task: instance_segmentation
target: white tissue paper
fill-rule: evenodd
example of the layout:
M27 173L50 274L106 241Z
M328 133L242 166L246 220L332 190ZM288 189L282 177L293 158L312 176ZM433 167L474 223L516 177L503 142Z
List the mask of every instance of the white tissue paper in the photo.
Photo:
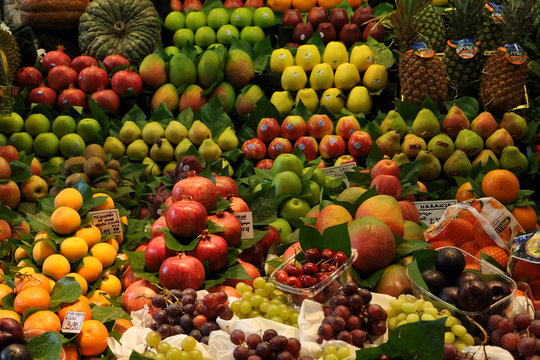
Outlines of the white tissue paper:
M465 348L463 352L469 354L473 354L473 360L512 360L514 359L511 353L504 349L500 347L494 346L470 346Z

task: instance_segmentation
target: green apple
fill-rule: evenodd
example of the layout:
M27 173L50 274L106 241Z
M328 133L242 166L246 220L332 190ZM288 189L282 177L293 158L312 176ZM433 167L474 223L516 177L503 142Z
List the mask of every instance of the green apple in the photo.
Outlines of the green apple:
M293 221L305 216L309 212L310 208L309 204L306 200L298 198L291 198L284 202L281 208L281 217L288 221Z
M8 140L6 136L4 134L0 133L0 146L4 146L7 145Z
M260 27L264 29L275 25L275 18L274 13L272 9L268 7L260 7L256 9L255 10L253 14L253 22L255 25Z
M49 159L48 163L53 166L58 168L59 169L63 169L63 165L65 161L65 158L61 156L54 156Z
M22 132L24 125L24 121L20 115L14 112L10 114L6 115L0 115L0 132L6 135L9 135L18 132Z
M206 15L201 11L195 11L188 13L185 20L185 25L186 27L194 32L198 29L206 25Z
M285 171L290 171L294 173L299 177L301 177L303 172L303 166L302 162L298 157L293 154L289 153L285 153L277 156L273 163L272 172L276 175Z
M239 32L237 28L233 25L227 24L228 25L224 25L218 29L217 34L217 41L222 44L228 45L232 43L232 39L234 38L238 39L239 37Z
M230 23L235 26L241 28L251 25L252 19L252 15L251 11L247 8L241 7L234 9L231 15L230 19Z
M214 29L214 30L218 30L220 27L229 23L229 15L228 11L224 8L214 8L209 12L207 20L208 25Z
M180 53L180 49L178 47L174 46L168 46L164 48L165 53L169 56L172 56Z
M316 182L321 188L324 186L326 182L326 178L324 174L320 169L316 168L313 173L311 179L312 180ZM303 174L304 174L311 170L311 167L308 167L303 170Z
M27 155L32 153L33 147L33 138L29 133L25 132L18 132L13 134L9 137L8 144L13 145L19 152L24 151Z
M173 32L176 32L177 30L185 27L186 19L184 13L183 13L179 11L171 11L166 17L164 23L165 27L169 30Z
M26 118L24 127L26 132L28 132L31 136L35 137L39 134L49 132L51 125L49 120L44 114L36 113L30 115Z
M216 34L214 30L209 26L203 26L196 31L195 36L195 44L203 48L208 46L216 42Z
M99 134L101 130L100 124L96 119L90 118L82 118L77 125L77 134L81 136L87 144L96 143L99 139Z
M277 218L277 219L269 224L270 225L274 227L280 234L282 243L285 243L287 238L292 234L292 230L291 226L288 222L288 221L282 218Z
M302 197L306 200L307 200L310 205L310 206L314 206L320 202L320 188L318 184L314 181L310 180L307 185L303 188Z
M240 34L240 39L245 41L247 42L252 46L254 46L257 42L262 41L265 37L264 31L259 27L257 26L248 26L243 28Z
M57 155L59 151L59 139L55 134L50 132L46 132L38 135L34 140L33 149L37 156L44 158L48 158Z
M66 115L61 115L56 117L53 121L52 126L52 131L60 140L63 136L67 134L76 132L76 127L77 127L75 119L73 117Z
M173 42L176 47L181 48L185 46L189 43L194 44L194 33L191 29L183 28L185 29L181 29L177 30L173 36Z
M278 198L281 196L286 195L297 196L301 194L302 190L302 185L299 177L294 172L290 171L284 171L275 175L272 181L272 185L274 185L275 189L276 197Z
M77 134L67 134L62 137L59 144L62 155L67 158L80 155L83 155L86 148L85 142L81 136Z

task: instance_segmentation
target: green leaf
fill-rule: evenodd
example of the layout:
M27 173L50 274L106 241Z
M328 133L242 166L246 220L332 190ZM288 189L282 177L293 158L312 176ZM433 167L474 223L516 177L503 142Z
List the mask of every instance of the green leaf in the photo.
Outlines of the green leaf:
M241 240L238 246L240 250L244 250L249 248L253 245L261 240L268 232L268 230L264 230L254 229L254 234L253 238L247 238L241 239Z
M245 200L249 208L252 213L254 225L267 225L272 222L276 220L277 216L277 200L275 197L275 192L274 187L268 187L254 193L250 196L246 196Z
M224 211L230 208L230 206L232 202L228 200L224 199L220 196L218 196L218 201L216 207L216 211Z
M531 174L536 174L538 171L538 153L531 153L528 157L528 171L527 173L533 175ZM491 160L491 156L489 159Z
M253 48L253 62L254 68L256 73L261 73L269 67L269 63L271 55L273 50L269 36L266 36L263 40L256 43Z
M214 222L210 220L208 220L207 223L207 228L209 233L211 234L223 232L227 231L227 229Z
M14 310L14 301L15 295L14 293L10 293L10 294L4 296L1 300L2 308L8 310Z
M389 14L395 10L394 6L392 6L392 4L385 2L381 2L373 8L374 13L375 17L384 16Z
M186 251L193 250L197 245L201 238L197 237L192 239L186 244L182 243L178 238L171 234L167 227L163 227L161 230L165 236L165 241L166 247L174 251L180 252L181 251Z
M447 101L443 102L448 110L454 105L461 109L469 121L471 121L478 115L479 111L479 104L477 100L472 97L466 96L456 100Z
M296 115L301 116L307 123L307 121L312 115L312 114L306 107L301 100L300 100L293 110L288 114L291 115Z
M177 120L182 123L185 127L189 129L194 121L194 115L193 111L190 106L184 110L178 115Z
M505 270L500 264L500 263L491 256L487 254L482 252L481 254L480 252L480 259L485 261L496 267L504 272Z
M398 260L404 257L409 255L415 251L427 248L430 244L424 241L414 240L407 240L400 237L394 234L396 240L395 259Z
M349 258L351 255L351 246L349 234L348 229L348 223L344 221L344 223L332 226L325 229L322 236L325 246L332 249L336 251L343 251Z
M116 306L99 306L91 303L92 315L92 319L97 320L103 323L105 323L119 319L126 319L131 320L131 318L127 312L125 312L123 308Z
M374 39L370 36L368 36L367 43L368 47L371 49L375 56L375 63L383 66L387 69L391 68L395 64L395 59L393 55L391 50L383 43L381 43Z
M235 49L239 49L243 51L251 57L252 57L252 49L251 45L247 42L233 37L232 42L230 46L229 52Z
M348 2L347 0L341 0L343 1L339 4L334 7L337 8L342 8L346 10L348 16L350 17L353 15L354 11L351 6Z
M307 226L302 224L299 228L300 229L299 234L299 241L302 249L305 250L311 248L316 248L322 250L328 247L319 231L315 227Z
M12 174L11 178L9 179L17 183L23 182L29 179L32 175L31 171L29 167L29 166L22 162L17 160L14 160L9 163L11 168Z
M169 122L165 120L170 120L174 119L174 117L172 113L168 108L166 102L161 103L156 110L152 112L150 119L152 121L154 121L162 123L162 126L165 122Z
M136 123L141 122L145 122L146 120L146 116L144 112L136 105L135 104L130 110L122 119L122 123L123 123L129 120L132 121Z
M420 160L416 160L411 162L403 164L399 166L400 170L400 181L402 184L409 183L416 184L418 179L418 175L421 161Z
M527 124L527 131L525 136L523 140L524 142L529 143L531 142L534 136L536 136L538 125L539 124L535 121L529 121Z
M223 8L223 3L219 0L206 0L201 8L201 11L207 16L212 9L217 8Z
M350 270L354 279L358 284L359 286L363 288L370 289L374 288L379 281L381 277L384 270L384 268L377 271L369 275L364 277L359 274L354 268L350 268Z
M77 300L81 296L82 292L81 286L79 284L74 278L70 277L64 277L56 282L51 292L51 302L50 309L58 309L62 303L71 303Z
M56 360L60 359L60 355L62 348L62 337L60 333L56 332L48 331L37 336L29 340L26 345L27 349L32 353L34 360Z
M367 167L371 169L375 164L384 158L384 154L383 153L377 145L375 141L373 141L372 147L370 151L366 160L366 163Z
M396 109L396 110L402 117L406 122L408 121L412 121L417 115L420 110L420 109L417 105L407 102L403 101L399 99L395 99Z
M211 131L213 137L217 139L222 132L229 127L234 127L234 125L230 118L226 113L220 103L218 97L214 97L204 105L195 113L195 117L205 124Z
M128 258L129 264L133 273L137 277L143 278L154 284L160 284L159 279L153 273L145 272L145 255L144 251L124 251L124 252Z

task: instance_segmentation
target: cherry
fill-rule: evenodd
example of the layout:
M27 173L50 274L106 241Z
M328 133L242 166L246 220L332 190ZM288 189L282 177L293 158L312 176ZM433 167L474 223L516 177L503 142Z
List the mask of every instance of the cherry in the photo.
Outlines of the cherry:
M306 260L310 262L317 263L320 259L321 256L320 253L319 249L315 248L310 248L305 251L305 256Z
M274 276L277 281L281 283L285 283L285 282L288 277L288 273L284 270L277 270Z
M299 279L303 287L306 288L316 285L318 281L317 280L315 277L309 275L303 274L301 275L300 275L298 279Z
M293 276L289 276L286 280L285 283L286 285L297 288L301 288L302 286L301 282L300 281L297 277Z
M339 266L347 262L348 258L348 257L344 252L340 251L339 251L337 252L336 252L333 258L334 263L335 263Z
M315 263L311 262L307 262L303 265L302 269L302 273L304 274L311 275L315 275L319 272L319 268L318 267Z
M285 266L285 270L289 276L293 276L297 277L301 275L302 273L302 269L295 266L294 264L290 263Z
M334 256L336 252L334 250L327 248L328 249L324 249L320 254L323 259L332 259Z

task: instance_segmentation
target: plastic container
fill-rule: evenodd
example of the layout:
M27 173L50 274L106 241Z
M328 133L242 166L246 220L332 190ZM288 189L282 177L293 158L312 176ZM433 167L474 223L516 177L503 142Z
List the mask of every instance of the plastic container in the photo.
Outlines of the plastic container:
M274 270L270 277L270 281L274 284L276 288L280 290L284 293L291 296L292 302L296 305L301 305L304 299L309 299L323 304L329 301L332 296L337 293L343 284L348 281L349 269L356 260L358 255L356 250L352 248L351 255L345 263L338 267L335 271L331 273L329 277L311 287L305 288L295 288L279 282L275 279L275 274L278 270L282 270L289 264L294 262L295 258L291 257Z
M480 331L474 322L486 327L489 316L495 314L503 315L507 308L512 304L517 288L515 281L508 276L502 271L486 261L479 259L472 255L456 247L441 247L436 250L447 248L455 248L461 251L465 257L467 263L470 268L464 270L473 272L480 276L486 282L496 280L505 283L510 288L510 294L489 306L488 308L480 311L466 311L458 308L454 305L444 301L417 283L412 279L409 278L412 284L413 289L413 293L417 298L421 297L430 302L439 310L447 309L451 314L461 320L463 324L472 335L477 335ZM421 272L426 269L419 269Z

